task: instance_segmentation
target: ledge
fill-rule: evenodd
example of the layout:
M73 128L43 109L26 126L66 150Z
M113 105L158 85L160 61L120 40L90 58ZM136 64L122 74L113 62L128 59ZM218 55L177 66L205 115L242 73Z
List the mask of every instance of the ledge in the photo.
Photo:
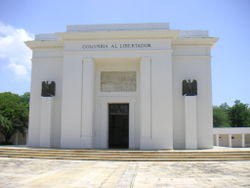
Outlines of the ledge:
M64 46L64 42L60 40L50 41L39 41L33 40L35 41L26 41L25 43L28 47L32 49L37 48L48 48L46 47L55 48L62 48Z
M199 38L194 37L196 38L189 37L191 38L178 38L172 41L172 44L177 46L178 45L184 45L193 46L197 45L198 46L211 46L211 47L220 39L212 37L202 38L203 37Z

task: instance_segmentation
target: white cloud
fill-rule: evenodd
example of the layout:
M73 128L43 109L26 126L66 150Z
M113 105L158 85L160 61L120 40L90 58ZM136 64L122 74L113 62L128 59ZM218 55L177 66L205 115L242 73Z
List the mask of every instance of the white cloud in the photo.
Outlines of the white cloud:
M9 25L6 25L0 22L0 58L3 58L8 60L7 68L20 78L20 77L24 78L28 78L31 70L31 55L32 57L31 51L24 43L24 41L33 40L34 36L23 29L18 29L13 27Z

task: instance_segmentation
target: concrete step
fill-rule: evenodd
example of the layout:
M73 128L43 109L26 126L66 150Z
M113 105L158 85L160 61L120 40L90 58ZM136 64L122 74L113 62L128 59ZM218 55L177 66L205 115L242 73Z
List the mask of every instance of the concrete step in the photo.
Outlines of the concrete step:
M0 153L0 157L3 156L13 156L17 157L21 156L34 157L51 157L57 157L61 158L65 157L76 158L94 158L98 157L107 158L114 158L118 159L123 158L135 158L148 159L146 158L158 159L163 158L161 159L176 158L191 158L196 159L201 158L199 159L212 158L210 159L217 158L222 158L226 159L235 158L249 158L250 160L250 156L248 155L220 155L214 156L216 155L210 156L211 155L201 156L195 156L187 155L189 156L184 155L166 156L136 156L132 155L126 156L118 155L120 156L112 155L66 155L60 154L62 155L52 154L23 154L15 153L17 154L9 153L2 153L1 155Z
M233 150L227 149L229 150L125 150L119 149L115 150L109 149L69 149L45 148L25 148L11 147L13 148L7 147L1 147L0 145L0 150L4 150L5 151L9 150L9 151L13 150L20 151L44 151L63 152L99 152L118 153L116 152L123 153L164 153L168 152L175 153L214 153L223 152L223 153L230 152L228 153L235 152L250 152L250 148L247 150ZM247 149L246 147L245 149Z
M135 150L80 150L62 149L28 148L8 148L0 147L0 157L19 158L25 158L48 159L54 159L77 160L99 160L122 161L211 161L246 160L250 160L250 150L244 151L213 151L209 150L201 151L203 150L191 151L184 150L180 151L159 150L155 151L139 150L141 151Z
M126 158L128 157L124 158L104 157L66 157L60 156L62 157L52 156L19 156L7 155L3 155L0 157L15 158L22 158L41 159L53 159L72 160L92 160L117 161L241 161L250 160L250 157L244 158L240 157L228 158L213 158L209 157L205 158L195 158L191 157L189 158L185 157L177 158Z
M157 156L151 155L112 155L104 154L106 155L94 154L73 154L75 155L69 154L56 154L52 153L48 154L40 153L31 153L33 154L27 153L10 153L6 152L4 153L0 153L0 156L8 155L9 156L46 156L65 157L100 157L123 158L139 158L137 157L144 158L184 158L182 157L191 158L208 158L206 157L215 158L232 158L239 157L246 158L250 158L250 155L244 154L243 156L242 154L236 155L155 155Z
M151 155L174 154L187 154L193 155L197 154L197 155L201 154L205 155L210 154L208 155L217 154L250 154L250 150L248 151L199 151L201 150L193 151L187 151L189 150L183 151L168 150L154 151L149 151L145 150L141 151L134 150L130 151L125 151L101 150L65 150L59 149L57 150L45 149L0 149L0 152L6 152L4 151L13 152L17 152L36 153L64 153L62 154L68 153L72 154L74 153L78 153L87 154L85 153L92 154L115 154L115 155L119 154L123 155L127 154L131 154L136 155L136 154L140 155L142 154L147 155L147 154Z
M81 153L83 152L76 153L78 152L71 153L67 153L59 152L61 153L53 152L37 152L9 151L0 151L0 155L48 155L67 156L107 156L126 157L132 156L139 157L177 157L181 156L190 157L206 157L208 156L213 157L224 156L222 157L231 156L245 156L250 157L250 153L211 153L213 154L205 153L192 153L194 154L186 153L180 153L182 154L176 153L166 153L152 154L144 153L136 154L132 153L126 154L117 153L119 154L113 153L107 153L109 152L103 153Z

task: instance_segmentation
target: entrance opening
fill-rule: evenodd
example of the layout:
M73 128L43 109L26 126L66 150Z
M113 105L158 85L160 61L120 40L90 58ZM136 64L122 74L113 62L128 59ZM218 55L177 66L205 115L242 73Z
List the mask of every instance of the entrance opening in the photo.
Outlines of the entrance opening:
M109 148L128 148L129 146L129 104L109 104Z

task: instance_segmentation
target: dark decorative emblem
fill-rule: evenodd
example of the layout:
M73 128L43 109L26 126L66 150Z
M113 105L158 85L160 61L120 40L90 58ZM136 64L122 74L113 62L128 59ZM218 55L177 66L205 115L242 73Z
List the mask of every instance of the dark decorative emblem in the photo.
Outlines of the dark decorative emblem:
M54 81L43 81L42 84L42 89L41 96L46 97L51 97L55 96L55 87L56 85Z
M197 94L197 81L195 80L183 80L182 83L182 95L187 96L196 96Z

